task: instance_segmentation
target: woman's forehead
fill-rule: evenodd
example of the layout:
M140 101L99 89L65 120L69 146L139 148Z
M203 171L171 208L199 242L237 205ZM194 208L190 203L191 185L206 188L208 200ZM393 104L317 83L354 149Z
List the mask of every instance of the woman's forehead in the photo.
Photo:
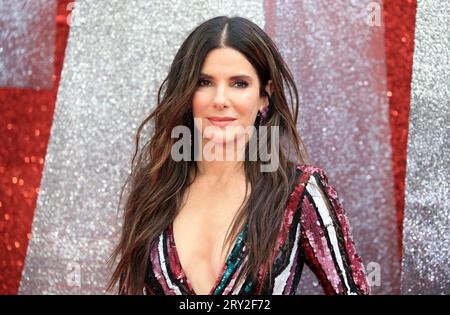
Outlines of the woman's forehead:
M247 76L254 79L257 75L255 70L251 63L249 62L243 54L236 50L231 48L219 48L213 50L209 52L202 66L201 72L205 75L213 78L217 78L239 76Z

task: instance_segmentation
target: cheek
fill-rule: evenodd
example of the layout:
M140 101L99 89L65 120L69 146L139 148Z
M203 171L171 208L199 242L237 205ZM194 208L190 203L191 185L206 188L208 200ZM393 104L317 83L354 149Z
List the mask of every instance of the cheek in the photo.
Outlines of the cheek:
M253 94L249 94L251 95L242 95L238 98L235 99L234 106L237 113L238 113L242 120L247 122L248 123L252 122L256 115L258 108L258 104L259 98Z
M200 92L196 92L193 97L192 104L194 116L201 116L203 111L207 108L209 103L210 103L210 97L206 94L208 93Z

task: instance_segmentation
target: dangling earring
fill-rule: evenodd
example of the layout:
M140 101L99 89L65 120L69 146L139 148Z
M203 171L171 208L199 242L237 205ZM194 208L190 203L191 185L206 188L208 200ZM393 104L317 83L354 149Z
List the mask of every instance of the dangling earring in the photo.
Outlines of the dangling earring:
M255 125L259 127L260 126L265 122L267 115L270 103L268 105L264 107L262 111L258 110L257 116L256 118Z
M267 117L267 114L269 109L270 103L266 106L265 106L261 112L261 116L260 125L262 125L265 121Z
M255 122L255 126L257 126L257 127L261 125L261 114L260 110L258 110Z

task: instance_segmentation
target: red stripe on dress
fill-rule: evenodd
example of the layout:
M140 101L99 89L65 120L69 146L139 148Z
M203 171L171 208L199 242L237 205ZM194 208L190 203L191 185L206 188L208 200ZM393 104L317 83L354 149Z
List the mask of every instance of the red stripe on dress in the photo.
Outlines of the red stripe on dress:
M301 223L304 230L304 235L307 239L308 243L311 247L313 251L305 254L313 254L314 257L309 256L309 262L313 263L317 263L317 265L312 267L323 269L328 279L335 290L341 292L345 291L342 286L342 282L339 275L331 252L328 243L321 226L319 226L320 222L315 209L307 197L305 198L302 205ZM321 279L325 281L327 279Z
M287 206L283 220L283 222L276 247L273 253L272 260L276 258L287 237L288 233L291 228L294 214L296 210L300 200L300 198L304 189L304 185L299 183L305 181L310 177L308 173L303 171L301 165L297 166L302 172L299 177L297 181L296 186L294 190L291 194L291 196Z

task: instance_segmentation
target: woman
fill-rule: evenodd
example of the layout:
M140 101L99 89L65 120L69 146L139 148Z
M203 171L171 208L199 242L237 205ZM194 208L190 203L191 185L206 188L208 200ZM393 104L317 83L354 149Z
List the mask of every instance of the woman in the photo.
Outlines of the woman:
M326 294L370 294L361 258L356 253L345 213L334 189L328 183L326 174L319 167L307 164L307 153L297 132L298 94L293 78L272 40L255 24L245 18L220 16L206 21L193 30L176 54L168 75L159 89L157 106L138 129L131 173L124 187L130 184L125 206L123 229L120 240L112 256L113 263L120 256L107 290L119 283L119 294L295 294L305 262L317 276ZM139 140L142 129L147 122L155 123L151 139L139 150ZM180 126L195 136L193 140L180 139L174 130ZM290 102L285 98L285 87L289 93ZM237 153L231 145L237 144ZM210 157L198 159L205 154ZM183 140L183 146L177 146Z

